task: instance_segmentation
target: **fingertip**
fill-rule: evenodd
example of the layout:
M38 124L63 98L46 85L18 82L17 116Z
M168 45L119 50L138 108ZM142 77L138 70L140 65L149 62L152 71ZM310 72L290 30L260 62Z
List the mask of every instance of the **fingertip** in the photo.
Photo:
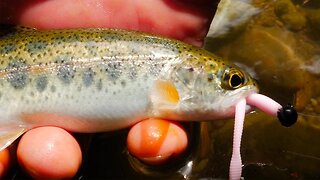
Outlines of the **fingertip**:
M184 129L180 126L172 122L164 120L158 119L149 119L141 122L132 127L128 135L127 139L128 151L133 155L142 161L148 164L157 165L162 164L166 162L170 159L180 155L186 150L188 143L187 135Z
M79 145L72 135L66 131L60 128L54 127L39 127L41 128L36 128L29 131L22 137L19 143L17 151L17 156L19 164L24 168L29 175L36 179L48 179L46 178L55 179L61 179L72 178L77 172L81 164L82 158L81 150Z
M9 168L10 164L10 153L8 149L3 149L5 150L0 151L0 178L4 177L4 176Z

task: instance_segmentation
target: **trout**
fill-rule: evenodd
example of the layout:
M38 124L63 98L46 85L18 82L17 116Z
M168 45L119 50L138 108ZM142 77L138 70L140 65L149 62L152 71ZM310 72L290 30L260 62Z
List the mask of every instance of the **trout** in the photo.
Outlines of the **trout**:
M48 125L60 127L73 132L97 132L110 131L129 127L144 119L151 118L158 118L181 121L207 121L234 117L237 109L241 121L241 116L251 108L245 102L246 98L253 105L262 107L262 103L258 103L250 98L257 94L258 90L256 83L248 74L234 65L204 50L179 41L139 32L113 29L80 29L58 30L38 30L31 28L6 25L1 25L0 40L0 150L8 146L24 132L35 127ZM241 133L236 132L237 142L235 159L231 171L236 180L241 175L240 142ZM276 103L275 110L268 110L273 114L282 107ZM236 127L242 131L242 125Z

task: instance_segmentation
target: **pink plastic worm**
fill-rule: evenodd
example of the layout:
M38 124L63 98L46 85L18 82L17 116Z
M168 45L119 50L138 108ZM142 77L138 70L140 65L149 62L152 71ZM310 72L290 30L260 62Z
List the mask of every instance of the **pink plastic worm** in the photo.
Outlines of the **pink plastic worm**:
M277 116L277 111L283 107L278 103L270 98L264 95L255 93L250 95L245 99L240 100L236 105L235 110L235 121L233 139L233 148L231 162L230 161L229 178L231 180L239 180L241 177L242 167L242 163L240 150L241 144L241 140L246 109L246 104L257 107L266 113L271 115L273 116Z

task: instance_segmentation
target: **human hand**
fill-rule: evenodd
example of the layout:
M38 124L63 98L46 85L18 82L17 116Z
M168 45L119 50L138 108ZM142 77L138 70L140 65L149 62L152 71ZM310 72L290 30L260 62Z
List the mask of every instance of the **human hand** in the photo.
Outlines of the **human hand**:
M65 1L61 0L43 1L31 0L22 2L18 0L13 1L3 0L0 5L0 22L17 24L45 29L60 28L93 27L108 27L139 30L167 36L182 40L201 47L209 25L211 17L214 12L211 7L214 2L210 0L195 1L174 1L165 0L151 2L147 0L128 1L122 0L95 0L91 1L87 0L73 0ZM31 176L39 178L70 178L76 173L81 163L81 153L80 148L73 137L65 131L59 128L51 127L50 131L45 127L31 130L23 136L19 144L17 152L19 162ZM69 165L65 163L64 172L57 170L57 160L63 160L65 156L74 165ZM50 158L42 155L40 154L50 154ZM0 157L1 164L6 164L4 159L3 162ZM129 145L131 140L128 140Z

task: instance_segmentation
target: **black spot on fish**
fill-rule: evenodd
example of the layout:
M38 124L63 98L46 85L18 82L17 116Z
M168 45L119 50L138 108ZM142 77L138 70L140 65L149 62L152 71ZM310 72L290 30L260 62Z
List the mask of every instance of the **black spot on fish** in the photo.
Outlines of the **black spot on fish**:
M62 36L57 36L53 38L54 42L53 40L54 44L59 45L65 42L65 38Z
M211 74L208 74L208 82L212 82L214 78L213 74L209 73Z
M158 76L161 70L161 66L160 65L155 63L151 63L149 67L149 74L150 74L154 76Z
M40 76L36 79L36 88L39 92L43 92L46 88L48 83L48 80L46 76L42 75Z
M111 62L109 63L108 63L106 68L105 70L109 78L109 79L114 81L118 79L120 76L122 72L121 67L121 66L120 62Z
M10 61L8 66L6 70L8 71L8 75L7 79L10 83L15 89L21 89L26 86L28 77L27 71L27 67L24 61L20 59L21 60L16 60Z
M35 53L45 49L48 45L48 43L44 41L31 41L27 44L26 45L26 50L30 53Z
M124 81L125 80L121 81L121 86L124 87L126 86L126 82Z
M216 67L216 65L212 63L209 64L211 65L209 65L211 69L215 69Z
M80 40L81 40L81 36L78 34L72 34L68 36L69 39L73 41L77 41L76 42Z
M137 78L137 73L138 75L137 70L137 69L133 67L131 68L130 69L128 73L128 76L130 80L136 80Z
M70 61L72 57L69 55L61 55L57 57L55 63L62 64L66 63Z
M61 81L66 84L70 84L71 81L74 77L75 71L72 66L68 65L64 65L64 66L59 67L58 72L58 76Z
M91 68L86 69L83 73L83 82L86 87L90 86L93 82L94 77L94 73Z
M195 70L192 68L193 67L189 68L188 69L189 72L193 72Z
M0 53L3 54L7 54L15 50L16 48L15 44L11 43L10 43L8 44L7 44L3 46L0 47Z
M156 38L148 37L149 38L145 38L145 41L151 44L153 44L157 43L157 39Z
M89 41L91 42L89 42L85 45L85 49L87 49L88 53L92 55L96 55L98 51L98 47L95 42Z

